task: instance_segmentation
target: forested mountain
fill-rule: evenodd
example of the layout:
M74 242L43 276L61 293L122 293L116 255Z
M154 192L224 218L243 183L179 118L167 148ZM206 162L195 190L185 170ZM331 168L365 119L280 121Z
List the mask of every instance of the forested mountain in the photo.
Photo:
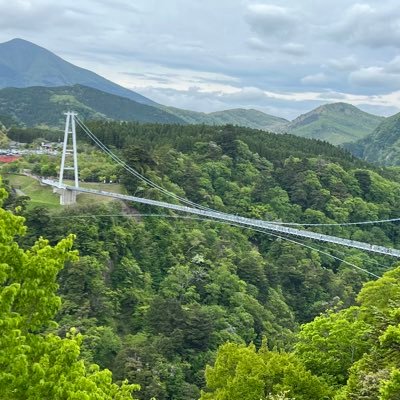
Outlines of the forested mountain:
M393 400L397 397L378 397L379 393L394 393L398 363L397 303L400 285L397 272L365 287L359 298L359 308L353 308L355 297L366 281L373 279L365 270L380 276L394 265L392 259L338 246L273 236L216 222L185 218L148 206L115 203L108 205L94 204L54 212L43 208L16 209L26 218L28 231L19 241L21 246L29 248L39 236L47 237L52 245L70 233L76 234L75 249L79 250L80 259L67 262L58 279L62 305L57 316L56 334L62 336L73 327L83 334L82 355L86 361L112 370L115 379L139 383L143 389L134 395L140 399L177 400L212 399L231 400L289 399L303 400L332 399L361 400L366 388L376 399ZM220 127L146 124L94 121L86 123L100 139L115 150L132 167L160 186L205 206L249 217L307 224L341 223L400 217L400 184L391 180L385 170L373 169L344 150L320 141L231 126ZM313 227L315 231L387 246L400 247L400 229L397 223ZM175 201L120 169L114 171L129 193L149 198ZM12 194L5 206L12 211L19 200ZM307 325L300 327L328 309L332 310ZM47 155L43 163L54 162Z
M328 141L333 144L341 144L347 142L353 142L371 133L379 124L385 118L364 112L349 104L343 103L336 103L332 104L326 104L298 117L289 124L285 129L291 133L300 136Z
M156 103L149 99L137 93L116 84L88 70L76 66L64 60L53 53L37 45L25 40L19 39L15 39L0 44L0 88L11 87L23 88L34 86L43 86L47 87L76 85L77 84L84 85L116 95L128 98L137 102L150 105L155 105Z
M122 120L144 122L184 123L184 121L156 107L144 104L82 85L59 87L50 87L8 88L0 90L0 120L6 125L1 116L5 116L5 120L10 124L14 121L29 127L40 125L55 128L62 128L64 123L64 112L71 109L77 112L81 118L92 118Z
M115 119L113 120L164 123L195 124L221 125L230 124L273 131L288 121L254 110L236 109L207 114L167 107L156 107L138 103L120 96L116 96L82 85L54 87L34 87L19 89L14 88L0 89L0 120L5 126L24 125L29 127L44 126L55 128L63 127L63 112L68 109L72 109L78 112L82 118Z
M179 109L171 107L164 107L164 109L181 118L185 121L190 124L222 125L229 124L252 128L275 132L276 131L282 131L284 126L290 121L285 120L285 119L273 116L254 109L231 109L222 111L207 113L196 112L192 111Z
M362 158L370 162L376 163L380 165L400 165L400 112L384 120L371 134L360 140L354 143L345 144L346 148L358 157Z
M92 72L72 65L46 49L21 39L14 39L0 45L0 88L11 87L19 88L38 87L30 89L26 92L11 92L12 99L8 99L10 92L0 91L2 105L0 112L6 118L15 117L19 121L29 126L40 124L59 127L59 120L54 114L66 111L61 106L75 106L85 118L104 117L123 120L147 122L180 123L218 125L230 124L276 132L288 132L301 136L323 140L336 144L356 141L372 132L384 118L363 112L355 107L345 103L327 104L300 116L290 123L285 119L269 115L257 110L247 109L235 109L209 113L194 112L160 105L147 98L107 80ZM39 99L42 93L49 93L40 87L51 87L55 94L64 96L47 103L49 115L47 119L45 113L36 107L44 107L43 100ZM91 100L89 105L80 97L75 100L66 96L75 96L76 86L82 91L84 86L100 90L90 94ZM159 108L159 110L140 108L115 97L108 97L100 91L132 100L138 103ZM17 102L22 104L23 111L19 113L13 109ZM28 112L26 107L33 107ZM122 108L121 112L117 112L118 108ZM39 103L29 103L33 100ZM97 93L96 100L93 93Z
M88 126L93 129L97 136L107 144L121 148L136 144L148 148L154 146L176 146L178 150L190 151L200 139L212 141L219 137L224 136L224 132L230 132L236 138L246 143L250 149L271 161L281 162L290 156L303 158L319 155L331 160L339 160L343 165L362 166L370 166L369 164L353 156L349 152L331 144L314 139L309 139L290 134L277 134L260 130L231 125L219 126L197 125L184 125L146 124L106 121L88 121Z

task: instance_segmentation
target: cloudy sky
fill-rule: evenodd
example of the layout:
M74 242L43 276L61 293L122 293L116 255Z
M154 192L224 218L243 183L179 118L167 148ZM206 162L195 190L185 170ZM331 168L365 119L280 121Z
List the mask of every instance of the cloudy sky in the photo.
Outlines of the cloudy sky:
M370 0L364 1L340 0L282 0L278 1L248 0L56 0L0 0L0 42L18 37L31 41L56 53L70 62L98 73L105 77L163 104L206 112L238 107L255 108L274 115L292 118L323 103L342 101L351 103L364 110L384 115L390 115L400 111L400 8L395 0Z

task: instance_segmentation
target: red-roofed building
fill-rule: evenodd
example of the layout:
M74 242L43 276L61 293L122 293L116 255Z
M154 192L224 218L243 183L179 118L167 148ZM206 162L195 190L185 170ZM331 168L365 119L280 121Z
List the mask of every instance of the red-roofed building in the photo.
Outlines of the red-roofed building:
M0 155L0 163L10 163L18 160L21 157L18 155Z

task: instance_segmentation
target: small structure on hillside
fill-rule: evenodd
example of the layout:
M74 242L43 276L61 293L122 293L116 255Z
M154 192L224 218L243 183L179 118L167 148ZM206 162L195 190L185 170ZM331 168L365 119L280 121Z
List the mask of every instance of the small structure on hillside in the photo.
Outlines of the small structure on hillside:
M19 155L7 154L5 155L0 155L0 163L11 163L18 160L21 156Z

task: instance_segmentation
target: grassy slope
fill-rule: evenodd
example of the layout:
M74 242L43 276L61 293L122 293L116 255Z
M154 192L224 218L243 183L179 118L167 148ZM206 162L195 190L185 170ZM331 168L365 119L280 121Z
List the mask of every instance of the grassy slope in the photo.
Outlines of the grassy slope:
M10 181L11 186L18 189L31 198L28 207L43 206L52 209L58 209L62 207L59 203L59 196L53 193L53 189L48 186L41 185L39 181L29 176L14 174L6 174L6 178ZM114 183L110 184L83 182L79 184L83 187L119 193L126 193L122 185ZM115 201L115 199L99 196L87 194L79 194L76 202L80 205L96 203L107 203L111 201ZM66 181L72 184L72 182Z
M6 174L5 177L9 180L11 187L18 189L31 198L31 200L28 205L28 207L43 206L53 209L60 207L59 202L59 198L53 192L51 187L41 185L39 181L31 177L23 175L15 174Z
M289 122L285 119L266 114L260 111L252 109L244 110L246 109L233 109L217 112L211 113L209 114L217 123L221 124L230 123L235 125L246 126L258 129L269 130L273 130L280 129Z
M106 191L115 193L126 194L126 192L123 186L117 183L109 183L103 184L105 183L91 182L80 182L80 186L93 189ZM119 201L115 199L102 196L87 194L82 194L84 193L78 195L77 199L77 203L80 205L92 204L93 202L100 203L108 203L112 201ZM70 183L73 184L72 180Z

